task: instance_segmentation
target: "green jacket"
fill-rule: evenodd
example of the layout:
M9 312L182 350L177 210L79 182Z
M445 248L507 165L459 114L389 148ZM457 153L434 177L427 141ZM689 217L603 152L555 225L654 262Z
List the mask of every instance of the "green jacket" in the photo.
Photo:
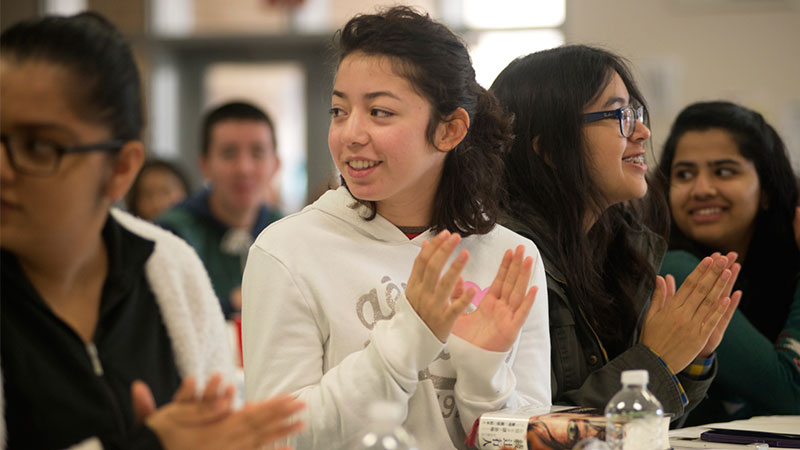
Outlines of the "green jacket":
M182 238L193 247L203 262L210 278L224 314L228 317L237 312L231 307L230 293L241 286L243 271L249 246L258 234L271 223L281 216L265 206L261 207L255 224L249 232L235 234L235 230L231 229L213 216L208 205L210 191L204 190L167 211L158 218L157 223Z
M736 311L717 350L718 374L708 393L708 398L692 412L687 421L687 425L710 423L750 417L756 415L787 414L800 414L800 284L798 284L788 317L778 317L774 319L786 322L777 342L771 342L758 330L751 323L741 311ZM661 268L661 274L673 274L678 287L699 263L699 258L685 251L675 250L667 252Z

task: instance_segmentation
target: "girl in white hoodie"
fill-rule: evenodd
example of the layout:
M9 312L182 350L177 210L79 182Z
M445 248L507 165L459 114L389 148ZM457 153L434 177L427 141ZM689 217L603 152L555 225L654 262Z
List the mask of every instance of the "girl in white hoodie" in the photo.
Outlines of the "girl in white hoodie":
M501 111L493 97L477 84L465 44L446 27L406 7L395 7L378 14L354 16L337 35L338 66L332 96L329 147L344 186L326 193L311 206L268 227L250 249L243 282L244 358L246 393L251 400L292 391L309 406L302 417L309 427L297 439L298 448L343 448L362 432L366 408L374 400L391 400L404 406L405 424L424 449L466 448L474 423L482 413L507 407L550 404L549 343L544 269L534 244L497 224L501 158L510 141L510 118Z

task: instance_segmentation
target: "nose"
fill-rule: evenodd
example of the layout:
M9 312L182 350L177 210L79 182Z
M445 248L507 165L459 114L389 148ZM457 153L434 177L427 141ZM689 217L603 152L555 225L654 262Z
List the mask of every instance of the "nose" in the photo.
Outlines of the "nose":
M347 116L343 124L341 124L340 137L340 143L352 149L352 148L366 145L369 140L369 134L366 125L364 116L358 112L354 111Z
M699 199L703 199L711 197L716 194L716 188L711 178L702 170L695 178L691 191L692 197Z
M633 134L631 135L629 139L641 143L651 138L651 132L648 126L643 122L637 120Z

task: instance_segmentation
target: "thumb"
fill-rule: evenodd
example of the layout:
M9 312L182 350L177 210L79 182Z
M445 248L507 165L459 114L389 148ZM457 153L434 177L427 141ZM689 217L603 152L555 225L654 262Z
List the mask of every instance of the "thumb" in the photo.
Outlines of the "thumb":
M147 384L140 380L135 380L131 386L131 397L135 423L140 424L144 423L144 420L154 413L156 408L155 401L152 393Z

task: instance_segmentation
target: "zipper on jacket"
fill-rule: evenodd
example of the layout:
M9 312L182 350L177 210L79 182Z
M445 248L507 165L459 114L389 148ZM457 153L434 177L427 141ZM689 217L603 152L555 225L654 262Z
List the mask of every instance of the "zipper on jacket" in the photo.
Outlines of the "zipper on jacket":
M97 349L94 343L90 341L90 343L86 345L87 352L89 356L92 366L94 372L96 376L101 377L105 374L101 363Z

